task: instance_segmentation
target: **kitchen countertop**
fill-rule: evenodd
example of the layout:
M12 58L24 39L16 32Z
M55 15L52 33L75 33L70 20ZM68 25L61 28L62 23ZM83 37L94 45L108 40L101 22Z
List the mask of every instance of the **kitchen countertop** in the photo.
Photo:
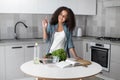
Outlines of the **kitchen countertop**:
M120 41L115 41L103 40L98 40L95 38L89 40L94 42L106 44L116 45L120 45Z
M73 40L77 41L75 40L86 41L93 42L106 44L117 45L119 45L120 47L120 41L115 41L103 40L97 40L96 37L93 37L90 36L86 37L73 37Z
M24 39L17 39L19 40L13 39L6 39L0 40L0 45L7 45L16 44L20 44L29 43L27 44L32 43L38 42L36 43L43 43L41 44L45 43L41 37L40 39L38 38L39 39L29 38L28 39L26 38ZM73 37L73 41L87 41L99 43L108 44L116 45L120 45L120 41L115 41L101 40L97 40L96 37Z
M27 39L17 39L19 40L13 39L6 39L0 40L0 45L9 45L14 44L12 45L16 44L20 44L29 43L27 44L32 43L34 44L35 42L40 43L44 43L43 39L35 39L29 38Z

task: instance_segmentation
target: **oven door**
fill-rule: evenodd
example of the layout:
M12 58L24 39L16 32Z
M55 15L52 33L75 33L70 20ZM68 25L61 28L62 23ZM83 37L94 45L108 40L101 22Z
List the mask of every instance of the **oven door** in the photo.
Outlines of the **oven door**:
M91 61L97 62L98 63L102 66L104 70L109 71L109 55L110 57L109 53L109 49L105 48L95 47L97 46L91 46Z

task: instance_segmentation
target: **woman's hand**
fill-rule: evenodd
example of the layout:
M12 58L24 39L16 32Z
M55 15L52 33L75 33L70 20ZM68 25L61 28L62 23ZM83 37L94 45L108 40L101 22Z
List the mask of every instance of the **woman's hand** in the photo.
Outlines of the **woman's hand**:
M46 29L48 25L48 19L46 17L43 21L42 19L42 25L44 29Z
M43 20L42 21L43 33L43 39L46 40L48 35L47 34L47 30L46 32L48 24L48 20L47 17Z
M77 54L74 48L70 48L70 52L71 52L75 59L79 60L80 59L84 59L78 56L77 55Z
M75 57L76 60L79 60L84 59L78 56Z

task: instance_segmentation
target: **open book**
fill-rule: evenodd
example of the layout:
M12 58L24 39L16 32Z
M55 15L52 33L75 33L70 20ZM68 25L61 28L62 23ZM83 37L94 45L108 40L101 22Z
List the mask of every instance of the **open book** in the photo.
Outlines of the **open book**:
M56 67L57 66L61 68L71 67L78 66L83 66L88 67L86 66L91 64L91 62L90 61L84 60L75 60L67 59L67 60L59 62L60 63L56 63Z

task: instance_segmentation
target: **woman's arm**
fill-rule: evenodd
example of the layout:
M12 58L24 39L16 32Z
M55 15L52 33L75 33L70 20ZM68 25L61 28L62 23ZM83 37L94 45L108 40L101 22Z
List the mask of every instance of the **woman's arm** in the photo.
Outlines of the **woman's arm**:
M71 55L72 54L75 59L83 59L81 57L77 56L77 54L74 48L73 40L72 39L72 35L70 31L69 35L68 44L69 51Z
M77 54L74 48L70 48L69 50L71 54L72 54L75 59L84 59L78 56L77 55Z
M48 20L46 19L45 18L42 22L43 32L43 39L46 40L48 36L47 33Z
M45 28L43 28L43 39L46 40L47 38L47 32Z

